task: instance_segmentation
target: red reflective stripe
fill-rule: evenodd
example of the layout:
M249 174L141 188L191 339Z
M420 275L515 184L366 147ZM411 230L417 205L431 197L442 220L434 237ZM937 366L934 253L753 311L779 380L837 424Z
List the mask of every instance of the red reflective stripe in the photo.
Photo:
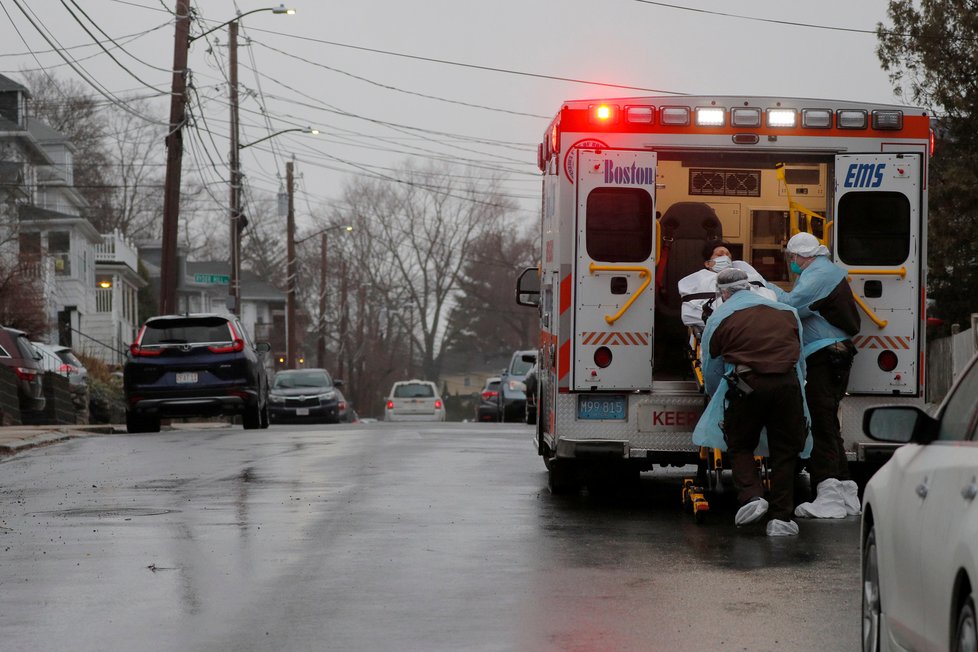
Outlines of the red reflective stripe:
M560 281L560 302L559 311L561 315L570 308L571 302L571 291L572 287L570 274Z

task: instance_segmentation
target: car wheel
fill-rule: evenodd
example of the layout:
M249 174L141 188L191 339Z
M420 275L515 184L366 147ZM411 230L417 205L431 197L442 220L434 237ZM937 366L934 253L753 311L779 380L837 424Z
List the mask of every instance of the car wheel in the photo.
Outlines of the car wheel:
M260 429L267 429L270 425L270 421L269 408L267 403L261 408L260 419Z
M976 652L978 649L978 633L976 633L976 618L973 597L969 595L962 605L958 615L957 621L956 634L953 643L953 652Z
M576 490L579 486L579 479L576 466L572 460L552 458L548 460L544 459L548 469L548 487L553 495L561 495L570 493Z
M878 652L880 648L880 623L881 609L878 562L878 555L875 532L875 528L871 527L863 547L862 570L863 581L862 616L862 652Z
M258 429L261 425L261 410L258 403L253 404L255 405L246 405L243 417L243 425L244 429Z

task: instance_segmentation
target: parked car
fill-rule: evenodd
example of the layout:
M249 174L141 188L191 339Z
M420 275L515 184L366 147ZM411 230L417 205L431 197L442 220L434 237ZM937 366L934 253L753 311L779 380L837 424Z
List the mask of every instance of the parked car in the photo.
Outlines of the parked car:
M144 323L129 351L123 371L127 426L129 432L159 432L161 418L242 415L244 429L266 428L269 424L268 397L269 385L263 357L270 348L267 342L254 343L235 316L202 313L152 317Z
M88 370L68 346L56 345L51 345L39 342L32 342L33 346L41 353L41 366L44 371L56 373L66 377L72 385L84 384L88 377Z
M12 328L0 326L0 363L12 369L18 378L17 386L19 404L21 411L43 411L46 403L42 383L43 371L40 365L41 354L33 347L28 336L25 332Z
M353 422L355 413L348 404L340 389L342 381L333 379L324 368L305 368L303 369L284 370L277 373L271 385L269 396L269 414L272 423L292 421L328 423Z
M526 404L525 386L523 381L527 373L536 361L536 350L523 350L514 352L507 368L502 371L499 399L499 407L502 421L510 422L515 421L523 422L525 420Z
M445 410L444 403L437 388L432 381L413 380L394 382L386 401L385 408L385 421L393 422L400 421L445 421Z
M488 378L483 388L480 393L480 398L479 403L476 408L476 420L480 422L496 422L500 420L498 396L501 379L497 376Z
M864 492L862 523L862 650L978 650L975 603L978 592L978 377L978 356L974 357L933 417L917 406L887 406L868 409L864 414L863 431L873 439L903 444L869 481Z

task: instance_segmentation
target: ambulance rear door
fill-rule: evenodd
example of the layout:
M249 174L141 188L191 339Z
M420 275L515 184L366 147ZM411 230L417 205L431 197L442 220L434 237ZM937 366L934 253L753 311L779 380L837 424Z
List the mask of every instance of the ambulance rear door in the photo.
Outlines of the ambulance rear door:
M858 352L855 357L848 387L850 393L914 395L919 392L922 300L921 206L923 165L921 153L882 153L858 155L837 155L835 163L835 218L832 227L834 261L847 270L853 292L860 303L861 332L852 339Z
M577 160L576 265L574 281L574 327L571 376L571 389L579 391L626 390L650 390L652 383L653 327L654 316L655 208L656 154L648 151L580 149L576 152Z

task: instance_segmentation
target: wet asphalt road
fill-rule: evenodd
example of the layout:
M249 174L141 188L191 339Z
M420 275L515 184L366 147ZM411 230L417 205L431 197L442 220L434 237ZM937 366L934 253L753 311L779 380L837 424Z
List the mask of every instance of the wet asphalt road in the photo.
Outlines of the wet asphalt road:
M679 506L680 471L645 473L636 496L550 496L543 464L530 447L530 427L511 424L380 424L345 426L275 426L264 432L238 428L85 438L30 451L0 462L0 650L17 650L390 650L581 651L604 650L856 650L859 646L858 518L834 522L803 522L797 539L767 539L762 529L736 530L730 495L715 497L709 522L697 526Z

